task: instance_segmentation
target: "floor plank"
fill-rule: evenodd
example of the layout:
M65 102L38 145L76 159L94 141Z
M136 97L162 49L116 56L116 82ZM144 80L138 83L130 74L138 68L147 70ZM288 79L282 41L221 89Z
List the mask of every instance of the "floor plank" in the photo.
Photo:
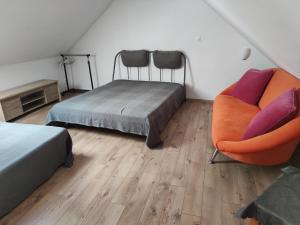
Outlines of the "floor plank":
M153 150L148 149L144 144L145 138L112 131L74 126L67 128L73 140L75 161L73 168L59 168L52 178L43 184L15 209L9 214L0 220L0 224L28 224L32 225L55 224L67 224L136 225L165 225L169 224L188 225L215 225L244 224L244 222L234 218L234 212L238 209L251 201L273 182L280 173L282 166L270 167L259 167L246 165L238 163L218 163L211 165L207 161L213 150L210 138L211 104L203 101L188 100L177 112L169 123L162 135L165 141L163 147ZM35 111L15 121L21 123L43 124L51 105ZM225 156L219 155L218 160L228 160ZM292 159L294 165L297 160Z
M187 214L183 214L181 218L181 225L201 225L201 218L196 216L192 216Z

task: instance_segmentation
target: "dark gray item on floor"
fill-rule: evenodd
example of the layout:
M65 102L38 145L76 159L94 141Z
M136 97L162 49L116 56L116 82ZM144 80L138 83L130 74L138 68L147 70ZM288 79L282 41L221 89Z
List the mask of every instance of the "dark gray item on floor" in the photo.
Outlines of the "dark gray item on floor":
M283 169L283 174L277 179L275 183L270 186L266 191L253 202L246 207L241 209L237 214L240 218L256 218L260 222L265 225L300 225L300 170L294 167L289 166L289 167Z
M0 218L6 214L14 208L29 195L40 185L50 177L59 166L63 165L67 167L71 167L73 162L72 147L72 141L67 130L60 128L34 125L7 123L0 123Z
M163 130L172 116L181 105L185 99L185 89L183 85L175 83L163 82L145 81L119 80L115 80L107 84L94 90L56 104L48 113L47 122L49 124L60 122L112 129L139 135L147 136L146 145L152 148L161 143L160 134Z

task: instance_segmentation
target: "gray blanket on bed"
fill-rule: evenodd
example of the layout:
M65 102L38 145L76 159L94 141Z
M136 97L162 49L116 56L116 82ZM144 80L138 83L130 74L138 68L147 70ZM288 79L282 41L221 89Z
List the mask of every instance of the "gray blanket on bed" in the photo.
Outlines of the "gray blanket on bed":
M185 89L182 85L175 83L142 81L116 80L94 90L62 102L57 104L48 112L47 123L60 122L113 129L128 133L147 136L146 144L151 148L161 143L160 134L174 113L178 109L185 99Z
M72 142L67 130L61 128L31 125L8 123L0 123L0 218L6 214L15 207L37 188L41 184L51 176L59 166L64 165L70 167L73 161L72 148Z

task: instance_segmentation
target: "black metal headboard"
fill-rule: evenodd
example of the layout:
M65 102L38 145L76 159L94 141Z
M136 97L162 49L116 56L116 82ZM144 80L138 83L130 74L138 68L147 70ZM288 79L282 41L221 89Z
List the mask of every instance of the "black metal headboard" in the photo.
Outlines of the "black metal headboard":
M157 50L153 51L143 50L122 50L115 55L114 62L112 80L116 79L115 78L115 74L117 59L120 57L124 66L126 67L127 71L128 80L130 79L129 74L129 68L133 67L138 69L138 80L140 80L141 67L148 67L148 72L150 65L150 56L152 56L154 66L160 70L160 81L163 81L162 70L167 69L171 70L171 82L175 81L174 80L173 71L179 69L183 68L183 84L185 87L186 75L186 57L184 53L180 51L161 51ZM151 81L150 72L147 80Z

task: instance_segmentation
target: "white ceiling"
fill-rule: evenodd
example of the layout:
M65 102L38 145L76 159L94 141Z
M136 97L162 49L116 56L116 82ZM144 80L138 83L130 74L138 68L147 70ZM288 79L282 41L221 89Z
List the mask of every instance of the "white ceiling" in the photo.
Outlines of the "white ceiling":
M62 52L69 50L75 43L88 29L93 23L105 10L112 0L0 0L0 65L16 63L28 61L55 56Z
M210 5L235 27L250 41L278 65L283 68L296 75L300 76L300 15L299 11L300 7L300 0L294 0L284 1L282 0L204 0Z

